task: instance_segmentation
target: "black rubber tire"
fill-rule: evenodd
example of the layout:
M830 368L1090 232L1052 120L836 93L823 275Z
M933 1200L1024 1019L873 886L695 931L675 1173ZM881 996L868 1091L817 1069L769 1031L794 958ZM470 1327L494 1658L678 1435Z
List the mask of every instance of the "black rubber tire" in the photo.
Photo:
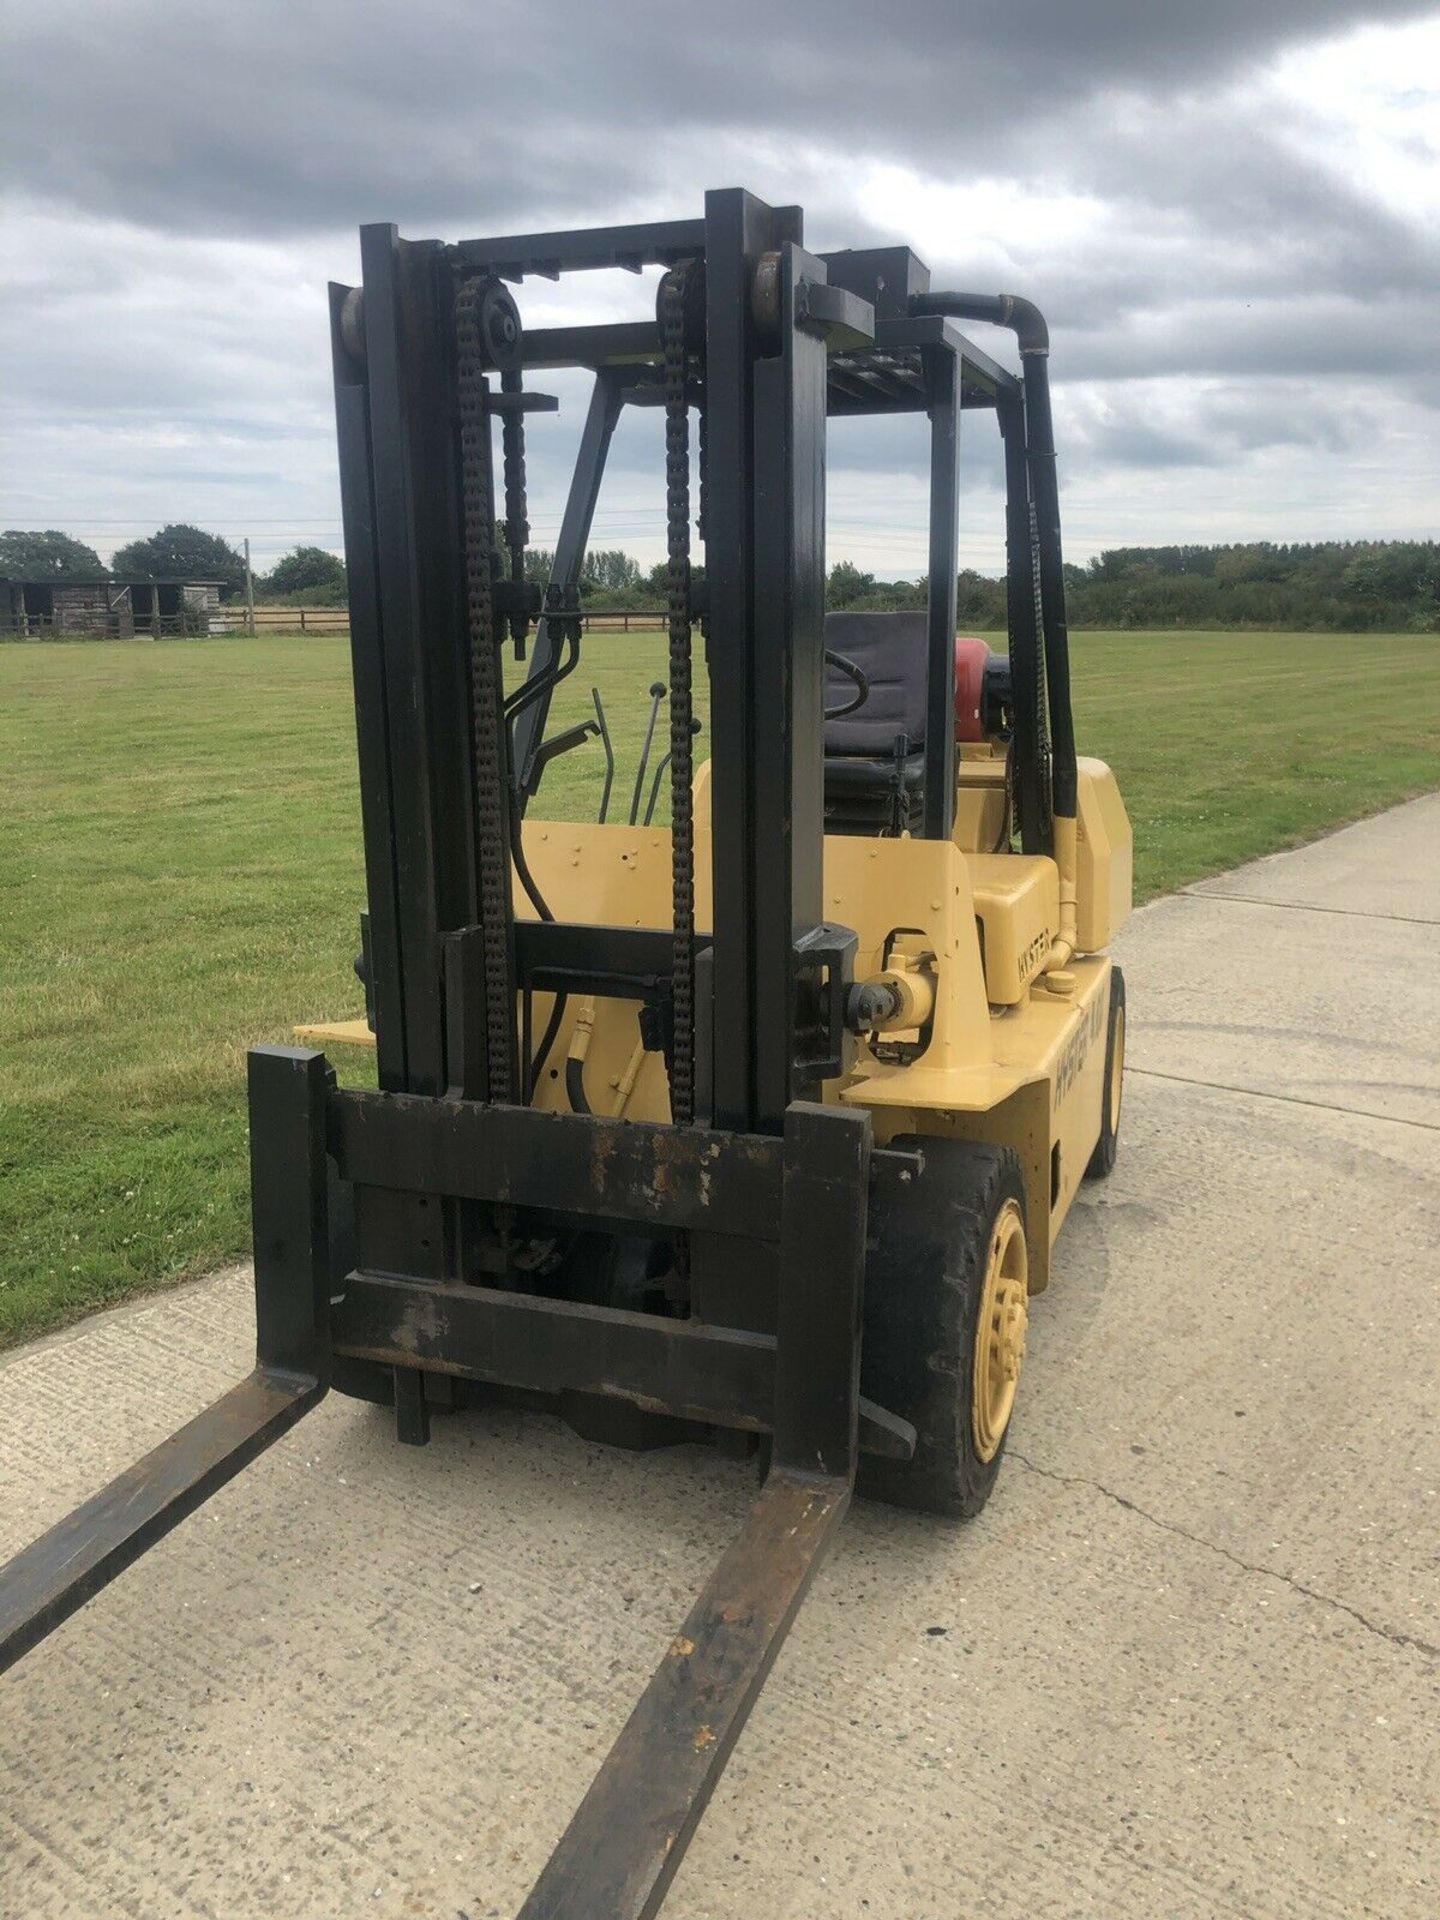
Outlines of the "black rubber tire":
M1089 1180L1107 1178L1116 1163L1118 1150L1119 1120L1123 1115L1115 1113L1115 1103L1112 1097L1115 1066L1115 1039L1117 1019L1123 1019L1126 1003L1125 982L1120 967L1112 966L1110 997L1105 1044L1106 1048L1100 1134L1083 1176ZM1123 1094L1123 1056L1121 1066L1121 1089Z
M907 1182L891 1163L877 1176L872 1194L865 1288L861 1377L861 1393L912 1423L917 1431L916 1453L906 1462L862 1456L856 1485L862 1495L888 1504L956 1518L970 1518L983 1508L998 1474L1006 1438L989 1461L981 1460L974 1444L971 1411L976 1324L993 1228L1007 1201L1014 1199L1025 1217L1024 1183L1019 1158L1009 1147L904 1136L890 1143L895 1149L923 1154L924 1171Z

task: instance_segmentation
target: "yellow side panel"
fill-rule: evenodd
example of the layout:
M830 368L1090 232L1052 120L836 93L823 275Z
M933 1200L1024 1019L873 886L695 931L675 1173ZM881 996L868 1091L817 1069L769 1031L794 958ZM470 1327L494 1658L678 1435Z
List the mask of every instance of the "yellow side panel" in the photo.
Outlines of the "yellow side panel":
M1024 1008L1013 1009L993 1024L997 1066L1008 1066L1017 1074L1041 1074L1048 1086L1052 1157L1050 1175L1054 1176L1049 1208L1050 1238L1052 1245L1077 1191L1100 1133L1111 967L1108 957L1073 961L1071 968L1076 984L1073 996L1061 998L1037 991Z
M1132 903L1132 830L1115 778L1109 767L1095 758L1078 758L1077 899L1077 933L1080 952L1097 953L1107 948L1128 918Z
M666 928L672 921L670 830L587 823L558 823L527 819L522 830L526 858L541 894L558 920L582 923ZM670 1119L669 1092L662 1054L645 1052L639 1041L639 1002L596 998L594 1027L583 1072L587 1095L594 1113L656 1122ZM535 1089L534 1106L546 1110L569 1111L562 1073L582 998L573 994ZM708 833L697 835L695 884L697 928L708 932L712 917ZM552 995L535 993L531 1027L537 1043L553 1007ZM516 920L535 920L535 908L516 879L513 890Z
M957 846L968 852L989 853L1004 841L1009 803L1007 787L1007 762L1005 756L967 745L962 751L957 774L956 814L952 836Z
M950 1087L965 1079L971 1104L985 1104L1014 1085L1012 1076L992 1090L990 1066L990 1021L966 857L951 842L835 836L825 839L824 908L828 916L854 928L859 939L854 971L860 980L880 970L886 936L899 929L916 930L935 957L943 983L924 1067ZM525 821L525 854L541 892L558 918L568 921L666 927L672 916L669 830ZM605 1097L633 1057L637 1010L633 1004L600 999L585 1077L596 1112L606 1112ZM663 1061L648 1055L624 1111L633 1118L667 1118ZM712 917L708 834L700 833L696 845L697 925L708 930ZM546 1071L537 1090L536 1105L562 1105L560 1078ZM573 1003L550 1059L562 1065L574 1012ZM537 993L532 1021L537 1035L542 1030L551 1001ZM514 896L517 918L531 918L535 912L518 885ZM886 1082L905 1070L874 1066Z
M540 891L557 919L568 922L668 928L672 924L671 839L669 829L525 820L523 830L524 852ZM696 918L699 929L710 930L712 914L708 835L697 837L695 865ZM538 916L518 880L512 882L516 920L533 920Z
M1075 1196L1099 1135L1111 962L1103 957L1074 961L1075 991L1064 998L1040 991L990 1021L991 1062L988 1069L946 1073L928 1070L928 1058L882 1082L860 1077L843 1091L845 1102L871 1107L880 1144L907 1133L966 1139L1013 1147L1020 1159L1026 1183L1031 1293L1039 1293L1048 1284L1051 1249Z
M984 932L984 970L988 997L991 1004L1013 1006L1022 1000L1039 971L1059 930L1059 893L1057 865L1049 858L1007 854L970 854L967 859L976 911Z
M859 981L881 970L885 936L899 929L916 931L935 955L939 982L932 1038L923 1060L926 1067L941 1074L988 1065L990 1023L967 858L951 841L826 837L824 856L824 901L827 917L853 927L859 936L854 975ZM881 1068L882 1076L911 1070Z
M333 1044L351 1045L371 1049L375 1048L375 1036L364 1017L354 1019L297 1025L292 1029L295 1039L307 1044L322 1047Z

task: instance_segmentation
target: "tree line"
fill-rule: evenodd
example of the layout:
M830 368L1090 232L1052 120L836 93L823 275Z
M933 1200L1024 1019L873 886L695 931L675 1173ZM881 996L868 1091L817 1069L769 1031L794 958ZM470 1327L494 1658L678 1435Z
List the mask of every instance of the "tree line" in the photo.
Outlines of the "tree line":
M0 535L0 577L58 583L109 577L216 582L225 601L244 596L245 556L225 539L185 523L174 523L117 548L107 568L93 548L58 530L8 530ZM346 598L345 562L324 548L302 544L283 556L269 572L254 573L253 584L257 599L320 606L344 606Z
M1108 627L1203 627L1346 631L1440 631L1440 544L1434 541L1258 542L1208 546L1164 546L1115 549L1095 556L1066 588L1074 624Z
M1253 543L1115 548L1097 554L1085 565L1065 565L1067 615L1070 626L1106 629L1262 629L1298 631L1440 631L1440 543L1433 541ZM827 604L861 609L924 605L926 582L881 581L843 561L830 570ZM1004 628L1006 582L968 569L957 580L957 620L960 627Z
M1255 543L1114 548L1065 569L1067 612L1071 626L1107 629L1207 628L1312 631L1440 631L1440 542L1392 542ZM581 596L592 607L664 608L666 585L664 562L646 571L630 555L614 550L588 557ZM885 580L842 560L828 571L827 605L834 609L866 610L923 607L929 594L926 578ZM1005 629L1006 581L968 568L957 576L957 621L960 628ZM553 555L537 549L526 557L532 578L547 578Z
M1186 628L1440 632L1440 543L1433 541L1282 543L1116 547L1065 569L1067 609L1071 626L1103 628ZM0 533L0 576L59 581L107 574L218 581L223 600L243 593L244 557L223 538L176 523L118 549L108 570L93 549L58 531ZM667 589L666 562L647 568L622 549L602 549L587 554L580 579L580 600L592 609L664 610ZM299 545L254 581L257 600L309 606L344 606L346 594L345 562L322 547ZM925 578L885 580L842 560L828 572L827 605L861 611L924 606L928 590ZM1004 629L1005 580L967 568L957 578L957 620L961 628ZM553 550L530 547L525 560L527 578L544 583L553 568Z

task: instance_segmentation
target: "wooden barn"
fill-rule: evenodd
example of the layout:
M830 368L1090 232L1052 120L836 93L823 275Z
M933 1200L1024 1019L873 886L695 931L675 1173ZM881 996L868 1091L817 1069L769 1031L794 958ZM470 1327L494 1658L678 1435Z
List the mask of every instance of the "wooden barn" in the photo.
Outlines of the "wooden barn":
M7 632L33 638L53 633L129 638L137 634L220 633L230 630L230 619L221 611L219 582L97 576L90 578L36 580L0 579L0 623Z

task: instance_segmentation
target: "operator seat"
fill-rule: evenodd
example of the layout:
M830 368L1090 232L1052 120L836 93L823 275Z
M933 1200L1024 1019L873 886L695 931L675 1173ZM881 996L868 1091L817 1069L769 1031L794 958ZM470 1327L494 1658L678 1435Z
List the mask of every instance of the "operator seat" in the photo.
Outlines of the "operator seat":
M824 738L824 820L827 833L882 836L903 830L918 831L923 822L924 739L927 680L927 611L827 612L824 624L824 648L851 661L868 680L868 697L854 711L826 722ZM858 689L852 676L826 661L825 705L828 712L854 703Z

